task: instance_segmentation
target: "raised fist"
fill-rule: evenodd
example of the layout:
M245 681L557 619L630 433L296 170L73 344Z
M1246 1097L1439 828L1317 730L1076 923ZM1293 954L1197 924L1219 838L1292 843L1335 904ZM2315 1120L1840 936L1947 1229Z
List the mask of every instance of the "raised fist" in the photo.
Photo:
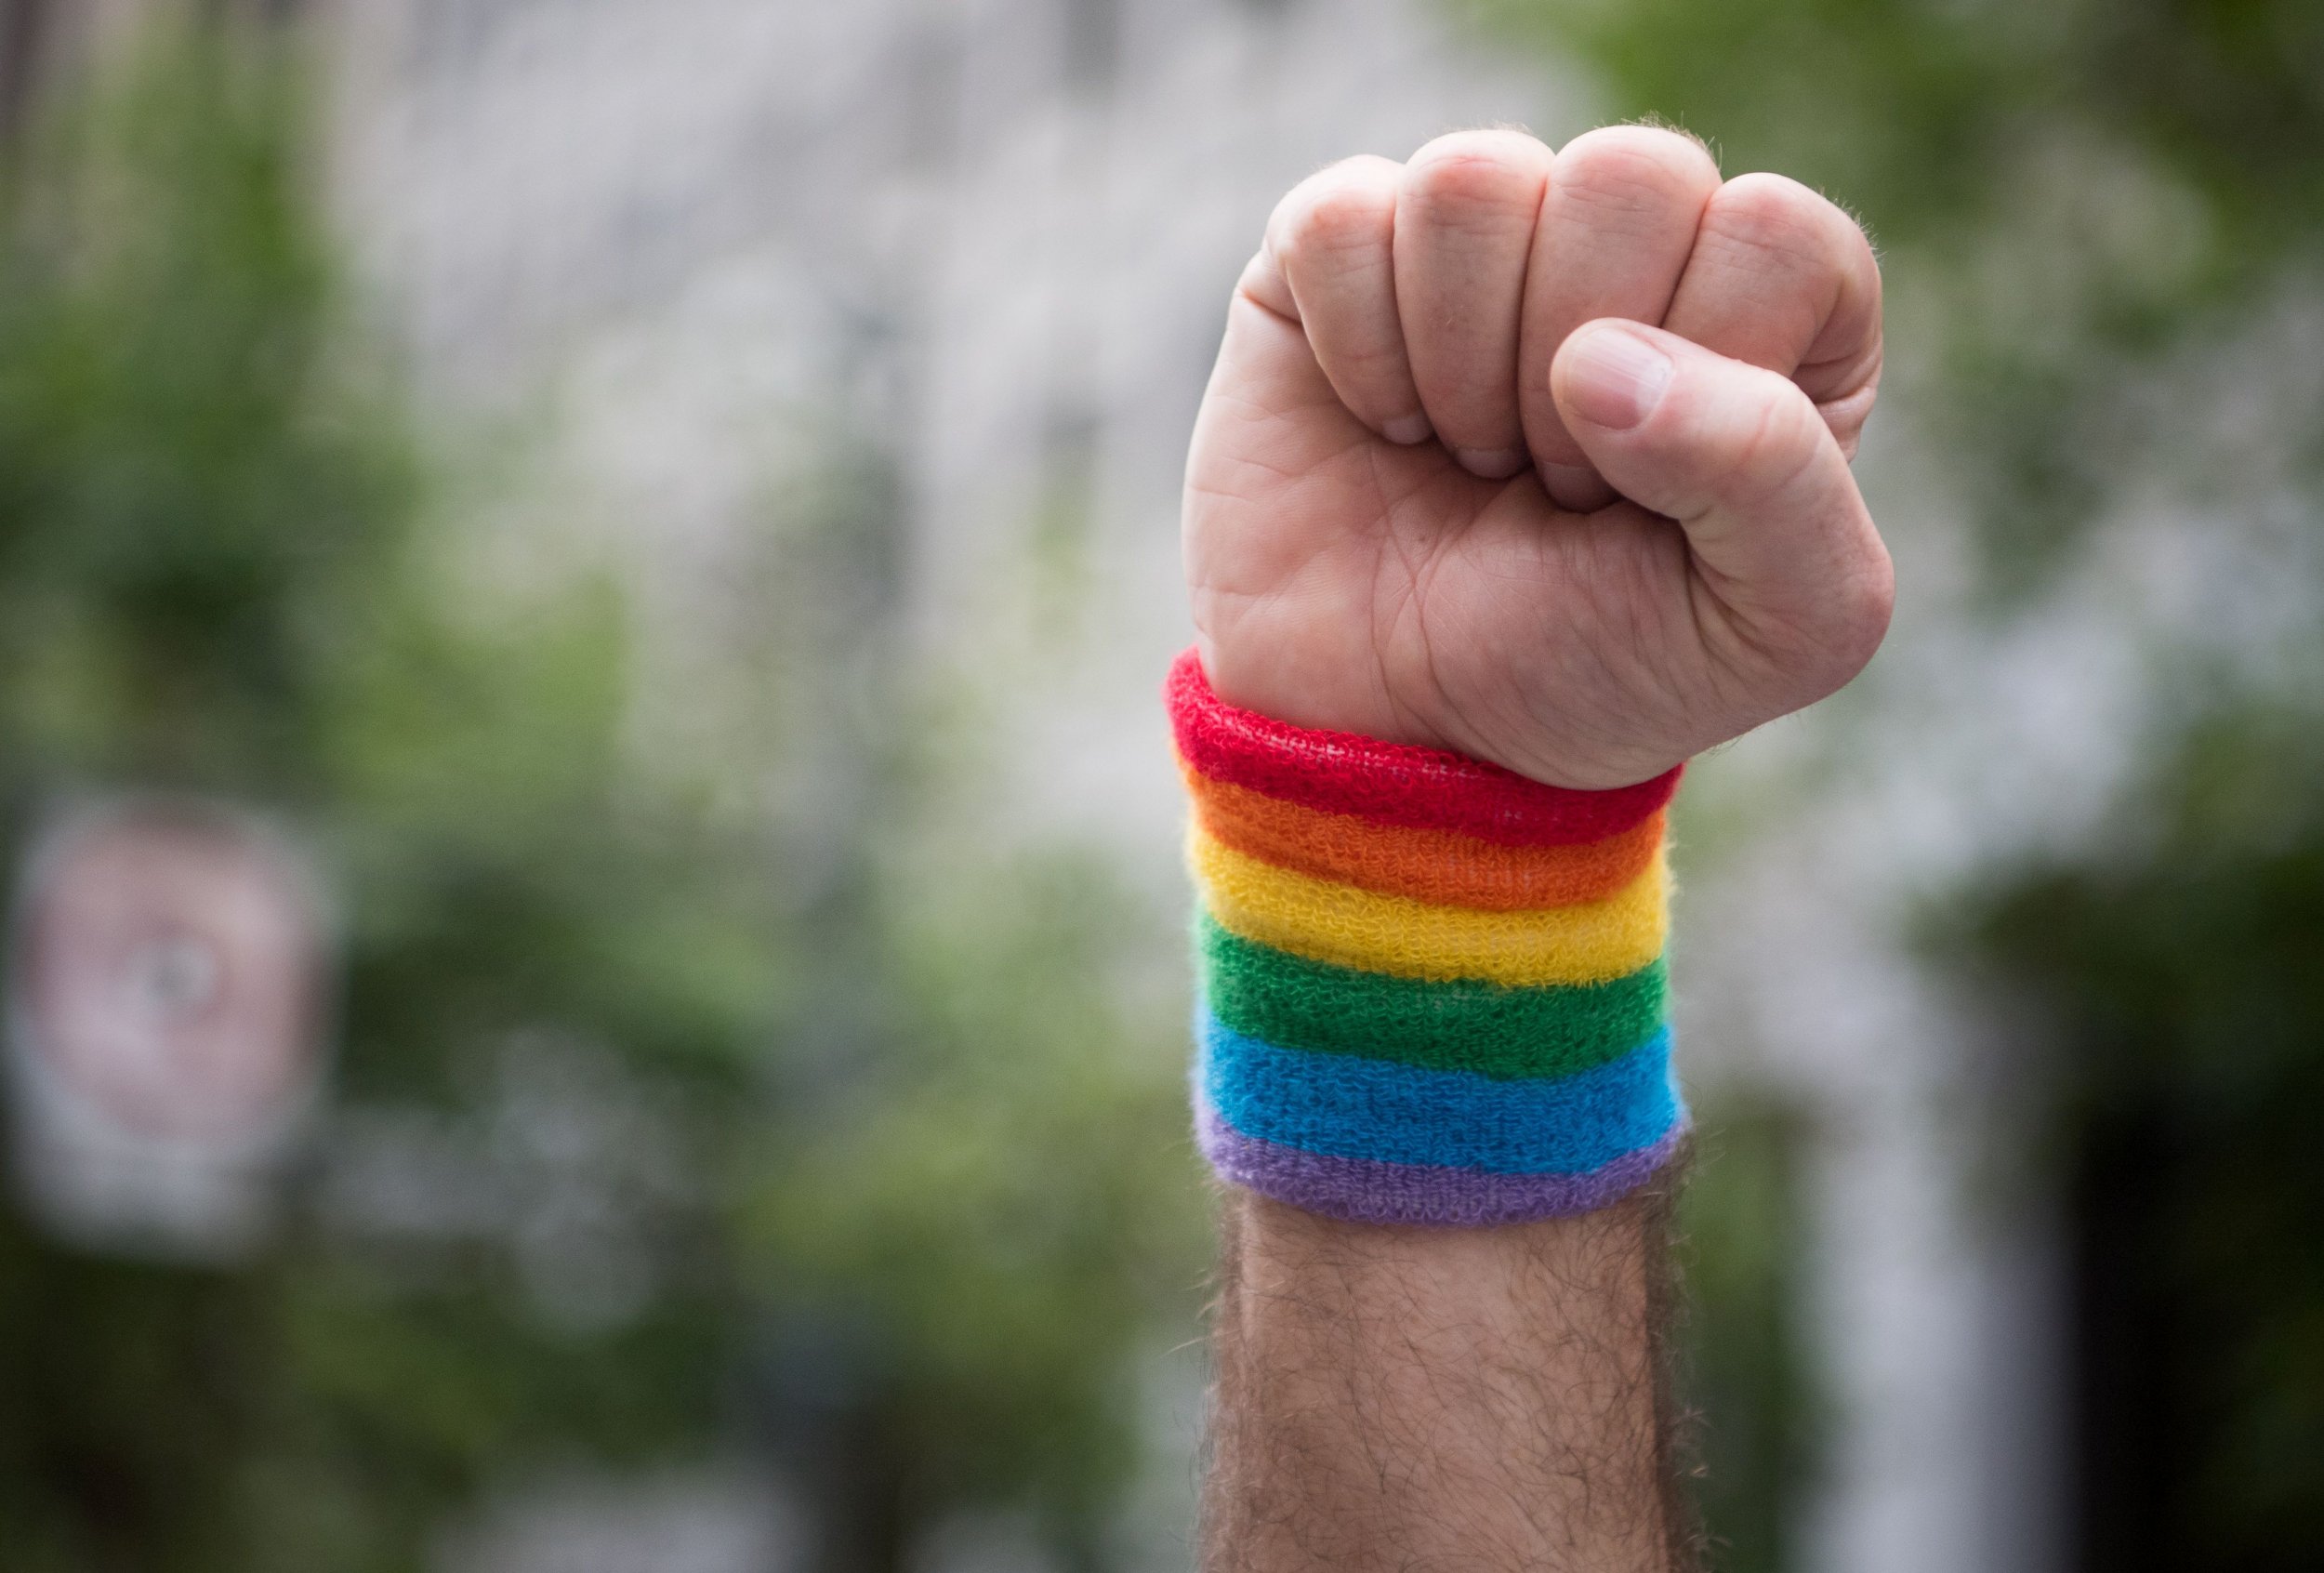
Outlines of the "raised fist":
M1221 698L1292 722L1451 748L1556 785L1600 788L1637 781L1838 689L1867 662L1886 629L1893 596L1891 563L1847 468L1881 373L1880 274L1866 236L1840 208L1796 183L1770 174L1721 178L1700 145L1670 130L1619 126L1586 134L1558 152L1515 131L1467 131L1435 139L1405 164L1363 156L1316 173L1281 201L1237 288L1190 454L1184 516L1185 562L1205 668Z

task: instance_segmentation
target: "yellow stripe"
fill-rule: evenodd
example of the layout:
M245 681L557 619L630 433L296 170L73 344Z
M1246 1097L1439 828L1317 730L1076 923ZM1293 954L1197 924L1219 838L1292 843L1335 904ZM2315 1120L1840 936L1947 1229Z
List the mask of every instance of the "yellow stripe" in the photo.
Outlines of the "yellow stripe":
M1225 846L1196 825L1190 828L1189 863L1210 913L1223 927L1244 938L1307 958L1369 972L1435 981L1479 978L1515 987L1598 983L1632 973L1661 954L1667 932L1668 864L1659 852L1639 877L1613 895L1592 902L1536 910L1497 911L1445 906L1374 892L1276 867Z

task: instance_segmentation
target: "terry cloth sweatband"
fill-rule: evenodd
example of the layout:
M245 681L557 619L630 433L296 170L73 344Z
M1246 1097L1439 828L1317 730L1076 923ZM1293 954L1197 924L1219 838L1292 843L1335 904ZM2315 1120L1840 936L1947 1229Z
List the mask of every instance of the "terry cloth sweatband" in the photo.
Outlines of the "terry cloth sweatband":
M1459 754L1287 724L1221 702L1191 649L1173 665L1166 693L1181 766L1193 804L1188 857L1199 895L1195 944L1199 977L1194 1091L1198 1145L1222 1179L1308 1210L1359 1222L1468 1225L1512 1223L1597 1209L1637 1188L1673 1156L1687 1118L1672 1077L1666 1012L1664 814L1681 771L1606 792L1555 788Z

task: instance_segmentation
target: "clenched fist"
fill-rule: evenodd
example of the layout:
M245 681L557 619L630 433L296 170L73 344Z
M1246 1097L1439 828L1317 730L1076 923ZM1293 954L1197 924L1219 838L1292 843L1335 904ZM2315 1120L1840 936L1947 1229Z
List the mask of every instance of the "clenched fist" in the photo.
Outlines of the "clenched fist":
M1221 697L1288 721L1452 748L1555 785L1601 788L1637 781L1839 688L1870 657L1887 626L1894 588L1890 562L1847 468L1881 373L1880 277L1867 238L1837 206L1792 181L1763 174L1724 181L1697 143L1667 130L1620 126L1590 133L1558 152L1514 131L1468 131L1433 140L1406 164L1359 157L1315 174L1283 199L1237 288L1190 454L1184 520L1186 562L1203 661Z

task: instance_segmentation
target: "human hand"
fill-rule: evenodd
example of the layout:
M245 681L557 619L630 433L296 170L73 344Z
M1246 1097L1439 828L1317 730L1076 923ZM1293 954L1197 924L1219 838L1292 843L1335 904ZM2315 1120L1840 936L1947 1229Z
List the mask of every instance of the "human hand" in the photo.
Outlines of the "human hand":
M1871 248L1854 220L1802 185L1768 174L1724 181L1698 143L1668 130L1631 126L1591 131L1556 153L1524 133L1477 130L1437 139L1405 164L1364 156L1319 171L1281 201L1232 301L1224 343L1195 428L1184 506L1184 552L1200 652L1222 699L1295 723L1453 749L1554 785L1595 788L1634 783L1838 689L1868 661L1886 629L1893 596L1892 565L1847 468L1881 373L1880 278Z

